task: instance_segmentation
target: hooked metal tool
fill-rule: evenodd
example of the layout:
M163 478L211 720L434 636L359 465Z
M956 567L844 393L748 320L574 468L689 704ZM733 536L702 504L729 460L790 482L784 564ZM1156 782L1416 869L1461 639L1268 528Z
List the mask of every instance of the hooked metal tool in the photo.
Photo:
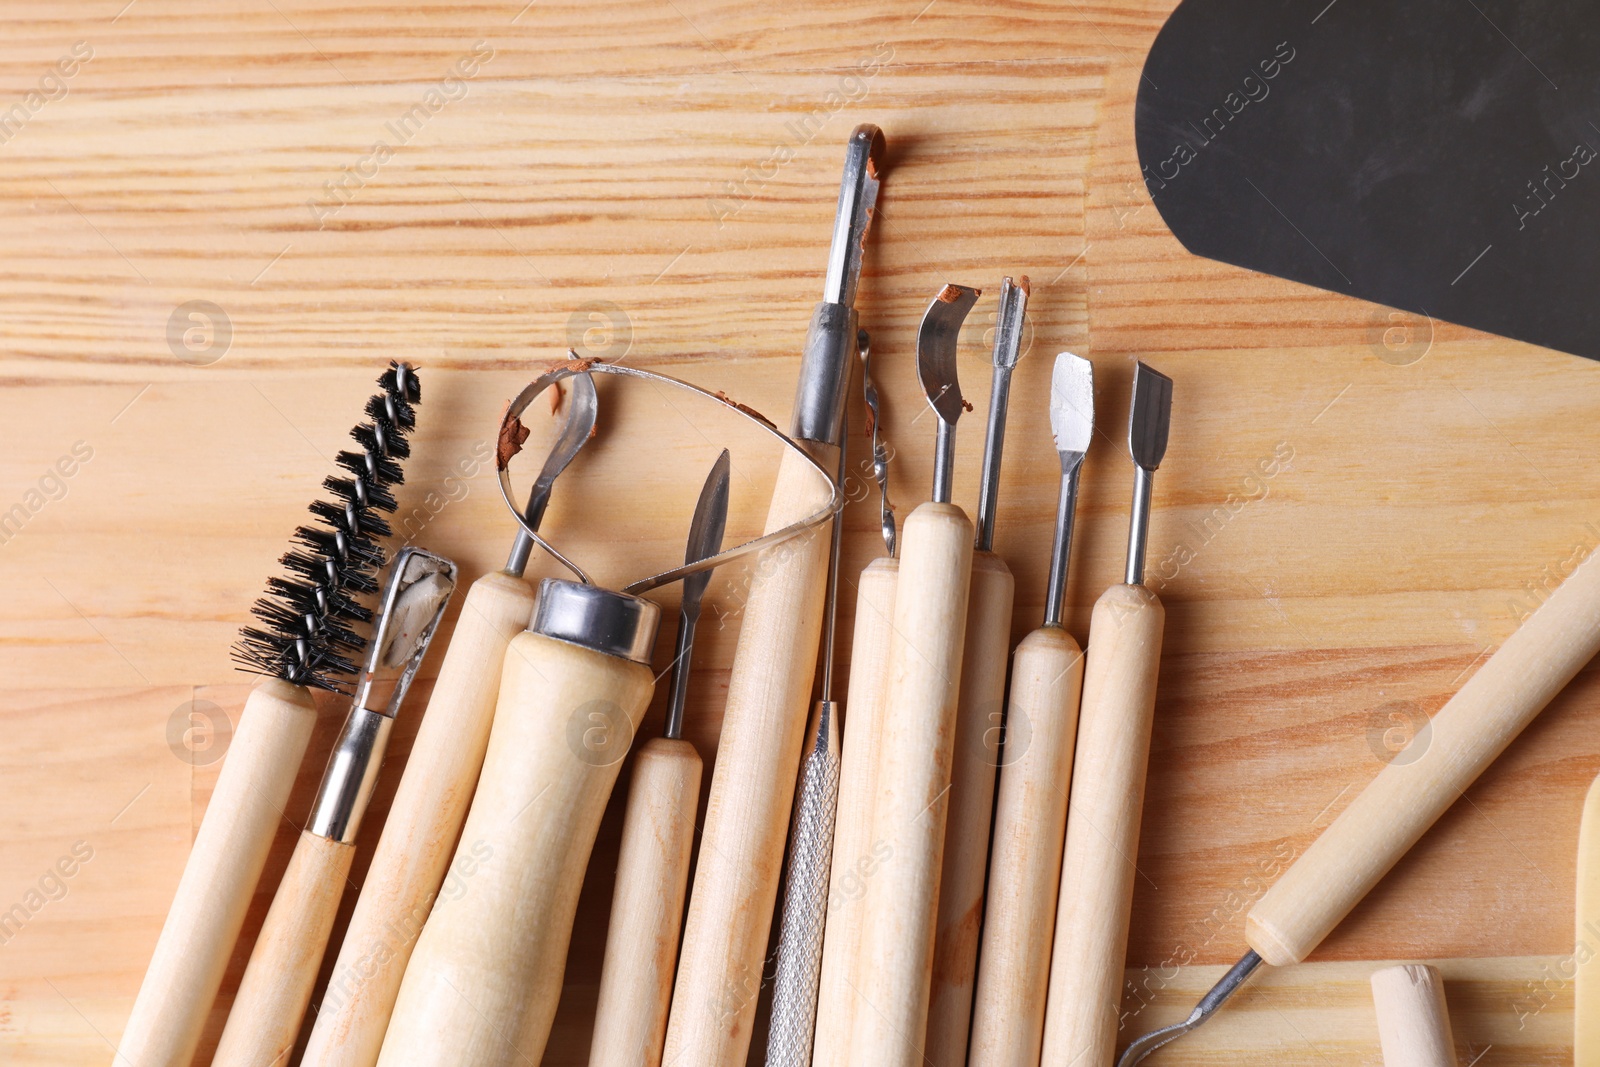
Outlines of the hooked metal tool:
M961 285L946 284L928 306L919 328L917 343L917 374L930 406L938 417L932 499L935 503L950 503L952 497L956 423L967 406L960 390L956 358L960 328L982 291Z

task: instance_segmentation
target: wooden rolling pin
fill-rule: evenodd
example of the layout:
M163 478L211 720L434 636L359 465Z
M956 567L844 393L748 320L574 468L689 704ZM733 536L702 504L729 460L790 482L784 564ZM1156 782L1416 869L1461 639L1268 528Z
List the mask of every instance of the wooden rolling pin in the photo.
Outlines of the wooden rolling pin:
M1016 583L1006 563L992 552L1012 369L1020 359L1029 282L1025 275L1017 285L1008 277L1002 280L992 356L993 374L980 487L948 809L924 1055L930 1067L961 1067L966 1061L984 903L991 823L994 816L997 740L1001 724Z
M1384 1067L1458 1067L1441 976L1435 968L1425 965L1401 965L1380 970L1371 975Z
M508 652L485 763L452 866L463 878L459 896L445 895L435 904L409 961L378 1062L385 1067L434 1067L448 1063L511 1067L540 1062L557 1005L580 888L604 808L654 685L648 657L659 611L647 601L572 581L545 580L531 629L513 639Z
M712 571L704 570L684 578L663 737L649 739L635 757L621 840L588 1067L659 1067L666 1028L690 867L703 766L697 750L682 735L697 624ZM684 563L693 564L718 553L724 538L729 497L729 452L724 448L702 489L688 537Z
M1165 453L1171 394L1171 381L1140 363L1136 371L1129 439L1137 477L1130 526L1126 584L1111 587L1097 602L1092 614L1062 864L1043 1042L1044 1063L1111 1064L1114 1053L1164 621L1164 607L1142 583L1153 474Z
M374 1067L412 949L440 890L484 760L507 647L531 620L536 594L523 576L534 542L519 529L505 569L483 575L470 585L422 720L320 1004L301 1067ZM593 434L597 419L597 394L590 374L572 377L562 429L530 493L523 518L536 529L541 523L555 482Z
M277 1067L290 1061L355 854L355 841L385 755L391 728L456 586L457 570L452 561L417 548L406 548L396 557L377 618L367 665L355 688L356 697L339 741L329 759L315 805L276 892L236 994L213 1063L213 1067ZM372 688L377 681L393 683L385 702L376 701Z
M999 784L968 1067L1037 1067L1040 1059L1053 936L1084 665L1081 648L1062 623L1080 469L1093 435L1093 371L1089 361L1061 352L1053 368L1050 418L1061 467L1061 484L1043 622L1016 649Z
M900 562L891 556L873 560L859 576L846 704L848 714L843 735L841 771L812 1060L813 1067L845 1067L854 1016L860 1001L856 968L866 887L885 861L880 842L872 839L890 639Z
M855 985L866 1002L855 1010L846 1061L854 1067L911 1067L922 1062L921 1040L926 1031L934 935L945 832L955 719L972 554L972 525L958 506L931 502L919 506L905 522L882 722L871 840L887 857L866 882Z
M774 910L821 635L829 543L825 531L813 530L763 552L754 567L733 664L671 1009L664 1059L675 1067L744 1067ZM823 298L814 308L803 355L790 436L805 445L823 470L834 470L842 436L846 389L856 356L858 320L854 308L863 247L876 201L884 139L877 127L863 124L853 131L848 146ZM769 533L825 506L833 488L800 455L784 453L765 525Z

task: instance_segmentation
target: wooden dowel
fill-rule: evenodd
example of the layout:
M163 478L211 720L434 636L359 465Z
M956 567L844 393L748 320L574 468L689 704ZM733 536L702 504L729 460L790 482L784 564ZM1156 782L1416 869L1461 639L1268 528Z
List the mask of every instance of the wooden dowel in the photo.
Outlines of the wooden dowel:
M1586 796L1580 821L1577 850L1575 959L1577 966L1574 978L1575 1067L1600 1067L1600 777L1596 777Z
M1092 615L1065 836L1043 1041L1043 1063L1108 1065L1113 1062L1158 672L1165 612L1156 595L1140 585L1112 586L1097 602Z
M912 1067L923 1062L921 1045L925 1035L939 889L972 555L972 525L960 508L947 504L925 503L906 519L891 641L872 836L883 843L889 857L866 884L856 982L867 1003L856 1009L848 1052L851 1067Z
M1379 970L1371 976L1384 1067L1458 1067L1441 976L1435 968L1425 965L1402 965Z
M948 810L924 1054L930 1067L961 1067L966 1061L984 903L984 889L995 796L996 765L1011 635L1015 582L1004 562L991 552L975 552L973 557L948 804Z
M635 757L623 827L588 1067L660 1067L677 958L702 775L702 760L691 742L657 737L643 744Z
M889 648L899 570L898 559L878 557L865 568L858 579L848 689L844 707L842 759L812 1061L812 1067L845 1067L855 1012L859 1004L855 967L859 950L864 889L886 858L872 836Z
M1018 646L1013 661L1005 747L1002 754L969 1061L969 1067L1039 1067L1053 937L1085 659L1076 640L1063 628L1048 627L1035 630Z
M277 679L267 679L251 691L240 720L117 1051L118 1067L187 1067L192 1060L274 838L317 717L309 691Z

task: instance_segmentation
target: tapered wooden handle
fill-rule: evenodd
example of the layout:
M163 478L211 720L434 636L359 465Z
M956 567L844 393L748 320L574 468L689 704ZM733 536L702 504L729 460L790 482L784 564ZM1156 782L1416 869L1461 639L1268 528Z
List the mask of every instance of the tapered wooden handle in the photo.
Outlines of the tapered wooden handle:
M998 790L968 1067L1039 1067L1053 936L1085 659L1075 639L1064 628L1047 627L1034 631L1018 646L1014 658Z
M590 1067L660 1067L677 958L702 775L702 760L692 744L680 739L653 738L642 746L635 757L621 841L589 1061Z
M451 865L453 874L434 906L409 961L379 1059L381 1067L436 1067L441 1064L518 1067L541 1061L558 1000L578 897L602 813L653 687L650 667L525 631L510 643L484 767Z
M732 667L668 1027L665 1061L680 1067L744 1067L770 933L816 665L830 541L827 528L817 528L765 550L754 563ZM790 450L782 458L766 522L768 533L782 528L825 505L832 487L802 457ZM813 445L813 453L826 470L837 464L836 449Z
M966 1055L974 992L991 824L994 810L998 731L1001 727L1014 600L1015 580L1003 561L991 552L976 552L973 557L948 804L948 816L939 895L925 1049L926 1060L935 1067L961 1067Z
M1441 976L1435 968L1425 965L1402 965L1376 971L1371 978L1383 1058L1384 1067L1458 1067Z
M276 679L267 679L251 691L197 835L151 961L117 1050L117 1063L123 1067L187 1067L193 1057L276 832L317 717L309 691Z
M296 1042L354 857L355 847L303 830L255 944L213 1060L213 1067L286 1067Z
M845 1067L855 1012L860 1003L855 971L859 950L862 912L866 884L885 860L881 844L872 839L872 821L876 797L890 639L899 570L898 559L877 558L865 568L858 579L848 688L844 709L840 778L811 1067Z
M1045 1022L1043 1063L1109 1065L1113 1060L1164 621L1164 609L1154 594L1142 586L1122 585L1111 587L1097 602L1092 615L1063 854Z
M1271 965L1301 962L1316 947L1498 755L1600 649L1600 553L1592 554L1501 646L1401 752L1368 785L1251 909L1246 922L1246 942Z
M926 1030L933 948L947 816L953 744L972 561L972 525L958 506L927 502L906 519L891 638L872 835L891 855L866 883L856 982L867 1004L856 1009L848 1054L850 1067L912 1067L923 1062L921 1047Z
M469 589L359 896L322 999L301 1067L374 1067L411 952L441 886L483 764L507 649L513 637L527 628L535 595L526 581L498 572L480 577Z
M1576 892L1577 899L1575 944L1581 954L1574 979L1575 1067L1600 1067L1600 965L1590 962L1600 949L1600 778L1596 778L1585 798L1578 834Z

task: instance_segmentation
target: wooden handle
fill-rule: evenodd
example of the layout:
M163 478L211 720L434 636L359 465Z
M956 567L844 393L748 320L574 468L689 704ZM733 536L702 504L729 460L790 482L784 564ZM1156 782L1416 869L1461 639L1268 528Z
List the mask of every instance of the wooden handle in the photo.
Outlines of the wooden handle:
M1466 683L1401 754L1391 761L1249 911L1245 940L1268 964L1285 965L1303 960L1542 709L1600 649L1600 553L1591 554Z
M1010 698L996 809L968 1067L1039 1067L1050 965L1084 663L1078 642L1064 629L1049 626L1032 632L1018 647L1013 660Z
M1600 947L1600 778L1596 778L1586 795L1578 834L1576 893L1577 899L1575 944L1578 948L1576 973L1574 979L1575 1067L1600 1067L1600 965L1593 961Z
M933 1067L960 1067L966 1055L973 1001L991 825L994 810L997 746L993 743L1001 726L1015 589L1015 580L1003 561L988 551L973 556L958 702L944 854L940 881L925 1055Z
M355 847L303 830L255 944L213 1060L213 1067L286 1067L300 1031L355 852Z
M866 883L856 983L867 1003L856 1010L848 1055L851 1067L914 1067L923 1063L921 1044L926 1031L934 938L947 816L955 724L972 558L973 526L959 507L929 502L917 507L904 524L899 582L895 600L872 835L890 855Z
M309 691L277 679L267 679L251 692L179 883L178 889L118 1048L117 1063L126 1067L186 1067L191 1062L271 846L317 717Z
M1457 1067L1442 980L1437 969L1426 965L1402 965L1379 970L1372 975L1371 981L1377 1016L1384 1067Z
M769 938L816 665L830 541L828 528L822 526L765 550L754 564L732 668L666 1038L665 1061L685 1067L744 1067ZM803 458L788 450L781 461L765 530L776 531L823 506L832 489ZM837 464L837 450L817 445L812 450L826 470Z
M1045 1022L1043 1063L1108 1065L1113 1061L1164 620L1164 609L1154 594L1142 586L1120 585L1109 588L1093 609L1063 854Z
M492 1067L521 1067L541 1060L557 1004L578 897L600 819L653 686L651 668L526 631L511 641L482 774L451 865L454 876L435 904L412 953L379 1058L381 1067L436 1067L445 1063Z
M496 571L474 581L465 600L323 997L301 1067L374 1067L412 949L444 880L451 855L481 770L499 689L507 646L529 623L535 595L527 582Z
M589 1062L590 1067L660 1067L675 971L702 775L702 761L694 746L685 740L654 738L644 744L635 758L621 841Z
M811 1067L845 1067L855 1012L859 1004L856 977L865 886L886 858L872 836L890 641L900 561L892 558L877 558L864 569L858 580L848 689L844 709L841 772Z

